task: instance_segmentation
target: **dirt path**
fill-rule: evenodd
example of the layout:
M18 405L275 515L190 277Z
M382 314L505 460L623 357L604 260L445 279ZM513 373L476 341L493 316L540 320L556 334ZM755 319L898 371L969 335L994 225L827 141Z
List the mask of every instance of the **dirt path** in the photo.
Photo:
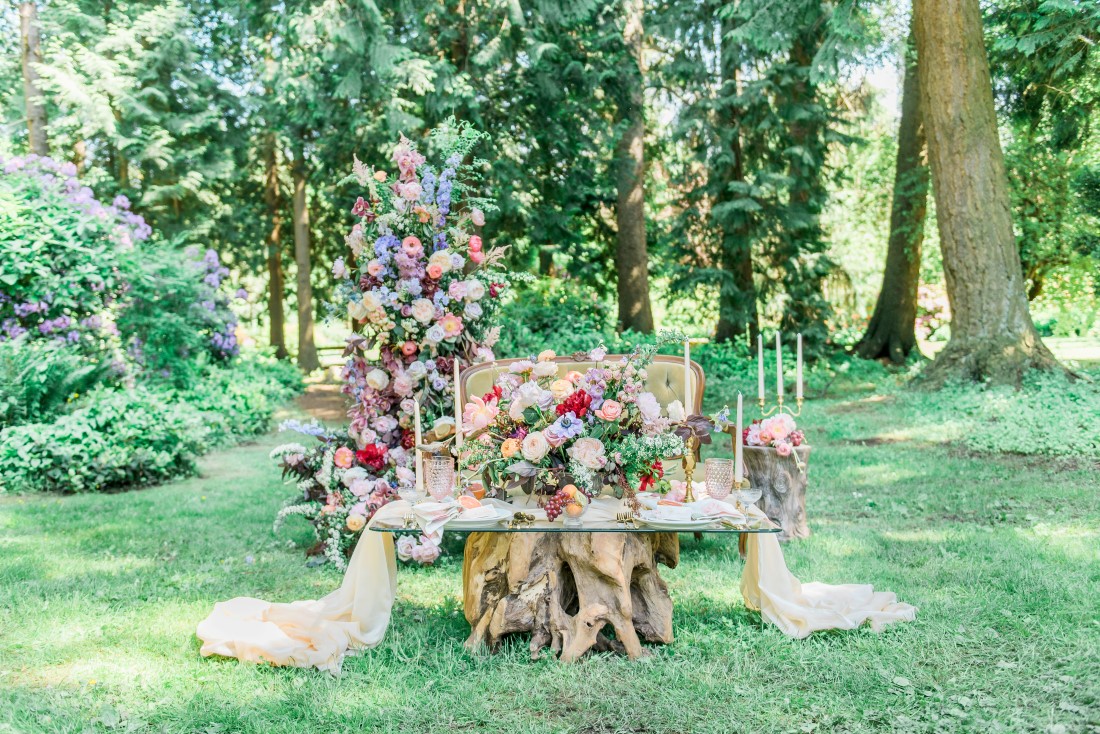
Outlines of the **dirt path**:
M341 393L341 384L329 381L309 383L305 392L297 399L297 405L304 411L321 421L330 424L341 424L347 422L348 397Z

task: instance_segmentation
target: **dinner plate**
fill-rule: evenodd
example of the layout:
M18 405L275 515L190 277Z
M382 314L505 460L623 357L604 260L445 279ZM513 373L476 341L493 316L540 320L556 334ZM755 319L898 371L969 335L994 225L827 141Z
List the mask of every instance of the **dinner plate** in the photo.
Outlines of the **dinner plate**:
M482 527L490 527L499 523L512 517L513 512L495 506L496 517L486 518L462 519L461 515L447 522L444 526L447 529L455 530L466 529L474 529Z
M717 525L717 521L713 519L689 520L649 520L644 518L638 517L635 522L657 530L667 530L671 531L680 530L690 531Z

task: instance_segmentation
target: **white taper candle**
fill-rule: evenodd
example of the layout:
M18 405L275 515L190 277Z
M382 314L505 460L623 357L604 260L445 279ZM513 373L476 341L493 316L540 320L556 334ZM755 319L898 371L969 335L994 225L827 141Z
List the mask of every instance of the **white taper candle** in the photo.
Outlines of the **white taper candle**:
M459 360L456 354L453 361L454 383L454 412L456 436L455 441L456 454L463 446L462 423L463 406L461 400L461 393L459 375Z
M800 332L797 336L797 350L796 373L796 398L803 399L803 367L802 344L802 336Z
M743 463L743 424L742 401L742 395L739 391L737 401L736 424L735 449L735 479L739 484L743 478L742 461Z
M688 416L693 414L692 406L693 402L691 387L690 348L690 341L685 339L684 346L684 402L685 412Z
M784 396L783 381L783 373L781 347L781 335L778 330L776 333L776 353L777 375L777 394L780 398Z
M414 415L414 459L415 487L418 495L422 495L424 491L423 460L420 448L422 442L421 409L419 402L414 399L415 410Z
M765 376L764 363L763 342L762 335L758 335L758 396L761 401L765 399Z

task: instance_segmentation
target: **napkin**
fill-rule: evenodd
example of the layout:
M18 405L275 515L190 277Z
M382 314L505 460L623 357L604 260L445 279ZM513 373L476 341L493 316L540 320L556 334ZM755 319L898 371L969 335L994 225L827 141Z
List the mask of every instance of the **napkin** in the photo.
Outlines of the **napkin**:
M697 518L726 518L731 520L736 523L740 523L745 522L746 518L744 514L740 512L732 505L723 501L712 499L705 499L689 505Z
M443 533L443 526L451 519L458 516L462 511L462 507L454 499L438 502L424 502L414 505L412 510L416 518L417 523L421 528L425 536L438 544L441 540Z
M685 506L681 507L660 505L652 509L643 509L640 514L643 520L663 521L684 522L688 522L694 519L694 510L690 507Z
M459 519L463 520L496 519L498 516L496 508L490 505L482 505L474 508L466 509L459 515Z

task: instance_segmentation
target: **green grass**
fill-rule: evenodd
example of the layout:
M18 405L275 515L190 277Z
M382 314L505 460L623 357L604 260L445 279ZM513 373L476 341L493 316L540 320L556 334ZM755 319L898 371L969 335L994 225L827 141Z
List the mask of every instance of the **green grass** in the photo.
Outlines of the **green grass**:
M521 639L496 656L471 656L461 647L468 630L460 610L460 560L452 554L435 569L401 568L394 621L382 646L347 661L340 679L313 671L264 667L200 658L193 629L217 601L244 594L275 600L314 598L336 587L336 572L304 568L301 546L310 536L300 525L288 536L272 537L270 523L287 492L265 456L278 437L207 456L201 477L150 489L110 495L0 497L0 732L166 731L171 732L441 732L460 727L513 734L525 732L1096 732L1100 725L1100 472L1093 461L977 456L935 441L934 432L910 429L914 399L852 392L838 399L809 404L804 421L813 439L809 509L813 537L786 547L787 563L802 580L872 583L921 608L916 621L876 634L864 629L791 640L744 608L738 590L741 565L732 542L684 538L681 567L665 572L676 604L675 642L639 662L598 655L574 665L529 660Z

